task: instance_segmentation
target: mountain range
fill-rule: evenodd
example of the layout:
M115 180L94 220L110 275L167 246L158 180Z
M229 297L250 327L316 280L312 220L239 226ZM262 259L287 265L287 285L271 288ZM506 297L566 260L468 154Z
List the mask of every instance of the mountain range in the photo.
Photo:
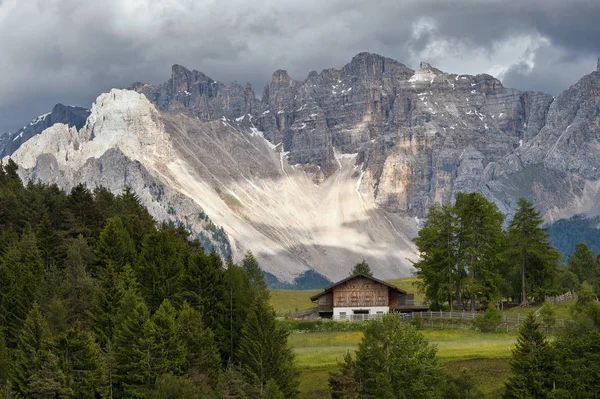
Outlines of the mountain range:
M332 280L346 276L351 266L365 258L380 279L408 275L417 253L411 241L432 203L452 201L458 191L477 191L494 201L506 216L511 217L519 196L533 200L549 222L579 215L592 217L600 215L600 67L557 96L506 88L494 76L445 73L424 62L414 71L396 60L362 52L341 68L310 72L304 80L295 80L282 70L277 70L259 98L251 85L223 84L199 72L174 64L169 80L159 85L135 83L126 89L114 89L99 96L90 110L57 105L50 114L35 119L20 131L0 136L0 154L19 163L22 178L54 183L67 190L81 182L92 188L99 184L117 192L129 185L157 220L172 220L183 224L209 248L238 259L250 248L265 271L286 282L313 271Z

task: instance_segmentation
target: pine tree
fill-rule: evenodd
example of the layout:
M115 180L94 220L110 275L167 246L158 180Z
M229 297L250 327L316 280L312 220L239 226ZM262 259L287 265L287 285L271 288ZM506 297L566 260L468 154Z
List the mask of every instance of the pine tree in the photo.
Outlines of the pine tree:
M51 220L47 212L43 216L37 227L36 232L38 245L45 269L48 270L52 265L60 268L64 267L63 263L67 255L63 239L61 238L53 227Z
M506 384L506 389L502 398L509 399L526 399L543 398L548 397L551 387L550 376L552 371L551 368L550 348L545 336L542 332L534 314L530 313L526 318L521 326L515 347L512 352L512 356L510 362L510 367L511 373Z
M269 297L269 292L267 286L265 282L264 275L257 261L251 251L247 251L244 258L242 262L242 269L246 272L251 286L255 292L255 296Z
M165 374L171 374L177 376L183 375L186 357L186 353L177 323L176 318L177 313L169 301L165 300L151 318L145 320L141 328L141 333L137 338L130 341L131 343L128 360L118 358L118 363L122 364L126 363L127 378L124 384L125 392L135 397L142 397L154 388L158 376ZM116 340L117 346L122 348L122 340Z
M45 316L47 320L51 334L55 337L62 336L69 328L69 318L71 313L66 304L66 301L55 296L46 307Z
M234 264L229 260L224 275L224 280L225 288L223 301L225 305L224 317L222 319L223 327L222 329L225 333L224 339L220 341L221 347L222 359L231 362L235 362L239 346L241 330L248 313L249 304L253 303L254 297L247 274L238 266Z
M597 261L596 256L584 242L577 244L573 253L568 257L567 264L567 270L575 274L580 282L588 282L593 287L596 294L600 294L600 263Z
M482 392L478 389L477 384L468 369L462 368L457 375L449 374L446 375L446 380L443 391L442 399L478 399L484 396Z
M175 303L179 303L190 294L181 290L185 285L185 254L186 249L185 242L180 240L170 230L162 230L146 236L137 262L136 269L141 292L151 311L155 311L166 298Z
M361 382L361 396L383 398L438 398L442 387L444 375L442 367L438 364L435 346L430 345L424 337L413 326L402 322L396 314L388 314L380 320L369 324L356 354L357 379Z
M274 309L264 300L257 298L248 310L248 315L243 325L238 353L238 360L248 373L256 378L258 387L261 395L268 380L273 379L287 398L294 398L298 396L298 385L297 374L294 362L294 355L287 343L288 333L277 324Z
M435 303L447 301L453 311L454 301L459 301L462 294L462 288L461 284L465 275L465 271L459 267L459 259L456 229L457 221L453 208L449 203L442 206L436 204L429 209L426 221L414 241L421 255L419 261L414 264L420 279L419 289L423 291L428 299Z
M550 244L547 228L541 227L544 222L543 217L533 204L522 197L517 202L518 208L510 223L507 236L508 242L508 251L511 259L515 259L520 270L521 302L521 306L528 306L527 289L528 284L532 289L540 288L551 280L551 273L561 256Z
M2 288L0 292L0 325L4 327L9 345L14 346L18 332L22 325L30 308L37 296L43 281L44 274L42 261L36 243L36 239L29 225L26 225L21 239L17 242L14 236L3 234L6 245L3 249L3 254L0 258L0 280Z
M362 262L356 264L352 269L349 276L353 276L359 274L367 275L368 276L373 277L373 273L370 267L367 262L363 259Z
M107 389L107 384L103 358L101 350L99 346L95 341L93 333L82 329L79 323L75 323L73 327L61 338L58 345L61 354L62 364L61 366L67 378L68 385L75 398L88 398L93 399L100 396L105 396Z
M456 202L454 206L457 223L456 233L459 244L457 250L460 268L467 271L467 277L462 283L465 297L470 299L471 310L475 310L476 301L487 304L499 298L500 268L500 255L503 249L504 239L502 228L504 217L493 202L491 202L479 193L456 193Z
M236 367L231 364L230 363L226 369L225 368L223 379L223 385L222 390L224 399L248 399L252 396L248 395L252 390L242 372ZM256 395L251 397L257 397Z
M147 396L147 399L210 399L215 397L207 386L201 382L190 378L180 377L169 374L165 374L158 377L155 387L151 390Z
M263 399L285 399L284 395L279 388L278 384L273 379L269 379L265 387L265 389L263 393Z
M68 197L68 209L73 216L71 229L71 233L75 238L81 234L86 237L97 236L96 232L100 230L100 218L97 212L93 196L90 190L80 183L72 189Z
M7 346L3 331L0 328L0 389L4 386L9 377L9 373L11 361L11 355Z
M168 300L164 300L158 309L144 326L143 337L144 355L148 361L147 378L151 380L162 374L171 374L179 376L183 374L187 355L177 318L177 312L173 306Z
M155 221L144 206L142 206L139 197L128 187L117 197L115 206L117 214L119 214L125 227L129 233L135 244L138 253L142 246L143 240L146 235L155 231Z
M587 283L583 283L578 293L577 301L572 309L573 321L560 330L553 344L553 353L555 368L551 379L556 388L553 393L556 397L574 399L592 399L600 397L600 386L598 378L600 374L600 362L598 358L600 351L600 303L596 299L592 287Z
M29 312L19 336L17 349L12 367L11 380L14 389L17 394L24 397L46 397L51 394L60 397L68 393L65 377L58 364L58 358L54 355L52 339L48 325L37 304Z
M205 325L211 328L221 342L224 338L224 334L223 327L221 323L226 306L224 300L225 296L224 269L221 262L215 262L200 250L194 250L187 259L186 278L186 284L189 295L188 302L194 308L202 310L202 317Z
M16 344L18 333L26 317L29 306L29 299L20 280L22 270L24 269L20 260L20 256L18 248L15 242L8 242L3 249L4 253L0 258L0 281L2 289L0 289L0 324L4 329L6 336L7 343L13 348Z
M360 386L356 379L356 364L348 350L343 363L339 363L339 371L329 373L329 386L332 399L357 399L360 392Z
M114 397L120 397L126 393L129 394L136 391L137 387L142 386L147 382L144 379L144 371L139 363L140 353L134 348L138 348L144 337L144 327L149 319L149 314L148 309L141 296L135 289L124 291L123 297L120 302L119 310L117 315L111 354L109 353L114 359L116 367L113 375L108 378L113 381L113 385L109 387L114 393Z
M221 365L221 359L219 355L218 347L215 342L213 332L209 329L204 327L201 314L190 306L187 302L184 302L178 318L178 323L182 341L187 353L185 369L190 373L208 376L210 379L210 383L214 388L219 379L219 373Z
M91 250L87 245L86 241L82 236L70 242L67 248L67 256L63 275L65 280L61 283L63 296L67 300L68 306L72 313L70 320L75 320L83 323L87 323L89 310L92 306L93 299L96 294L96 280L92 278L86 267L91 263Z
M99 237L98 243L94 251L95 257L93 272L94 275L99 274L102 269L111 261L117 272L120 271L125 264L134 264L136 252L134 243L119 217L114 217L107 220L106 224Z
M117 273L111 261L109 261L105 268L101 270L98 287L93 298L91 307L88 314L92 330L94 331L100 343L104 346L113 339L115 329L117 322L117 317L125 289L123 288L119 273Z

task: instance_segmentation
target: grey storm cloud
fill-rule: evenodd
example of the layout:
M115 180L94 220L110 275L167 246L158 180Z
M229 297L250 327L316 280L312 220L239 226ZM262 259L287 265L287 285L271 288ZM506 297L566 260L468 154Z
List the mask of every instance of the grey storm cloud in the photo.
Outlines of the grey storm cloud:
M532 0L528 1L464 0L447 1L419 0L360 0L102 0L0 0L0 131L16 128L36 115L47 111L57 102L76 105L90 105L98 94L113 87L125 87L135 81L158 83L168 80L171 65L177 63L199 70L220 81L249 81L259 93L275 69L287 69L293 78L302 79L312 70L342 66L360 51L374 52L399 60L414 69L422 59L445 71L460 73L490 73L502 79L506 86L557 93L594 69L596 57L600 55L600 2L589 0Z

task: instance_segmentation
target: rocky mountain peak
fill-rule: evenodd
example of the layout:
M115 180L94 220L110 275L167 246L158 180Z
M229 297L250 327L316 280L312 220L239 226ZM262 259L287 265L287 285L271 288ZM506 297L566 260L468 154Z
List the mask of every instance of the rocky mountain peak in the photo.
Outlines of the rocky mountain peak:
M286 70L281 70L281 69L275 71L272 76L272 81L271 85L276 85L282 87L291 87L298 83L291 78Z
M341 72L345 75L350 75L367 78L378 78L384 75L395 78L403 79L411 75L414 71L401 63L393 59L382 56L377 54L365 52L361 52L352 58L351 62L342 68Z
M74 127L81 130L91 111L85 108L66 105L58 103L53 107L51 111L35 118L14 133L7 134L0 136L0 158L10 155L20 147L24 142L37 135L56 124L62 123L70 127Z
M433 67L432 65L427 62L420 62L419 71L422 72L428 72L433 73L437 75L441 75L445 73L438 69Z
M505 88L499 80L487 74L471 75L446 73L423 61L415 71L392 59L369 53L358 53L346 66L309 73L304 81L293 80L285 70L276 70L258 102L250 85L218 83L203 73L174 64L170 79L162 85L133 84L130 91L115 91L99 96L85 127L79 130L59 123L21 145L14 157L28 177L65 186L83 181L119 189L125 184L133 186L158 219L175 218L196 229L205 214L226 230L238 255L251 247L266 270L286 279L310 268L337 279L344 273L338 266L358 261L356 249L383 273L397 274L410 268L406 259L414 255L410 241L431 204L453 201L457 192L481 192L510 217L518 197L531 198L550 220L581 214L600 214L600 154L599 150L600 124L600 72L593 72L555 98L551 95ZM41 126L54 117L45 114L32 121L31 126ZM72 111L59 105L51 113L58 116Z

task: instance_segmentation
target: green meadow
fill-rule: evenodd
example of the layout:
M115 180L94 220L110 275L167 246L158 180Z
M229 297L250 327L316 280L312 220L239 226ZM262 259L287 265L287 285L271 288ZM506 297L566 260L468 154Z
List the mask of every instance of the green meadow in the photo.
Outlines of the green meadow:
M429 341L437 346L439 359L444 365L449 373L457 373L463 368L468 370L483 393L485 398L500 398L509 368L508 362L517 336L516 332L504 332L482 333L462 324L462 328L424 327L421 331ZM294 349L300 374L301 399L329 398L328 381L329 373L338 369L338 362L342 360L347 351L354 354L363 336L363 331L342 331L308 332L293 331L289 338L290 346ZM296 310L305 309L316 306L308 298L322 290L271 290L271 301L278 314L284 315ZM414 286L416 276L388 281L406 291L415 293L415 300L424 299ZM557 318L568 318L572 301L568 301L555 306ZM524 316L528 313L537 310L541 305L537 304L527 308L517 307L505 310L506 314L515 315L519 313Z
M437 346L439 359L451 373L457 372L462 368L469 369L486 397L491 398L499 397L508 368L508 359L511 353L511 349L516 339L516 333L483 333L467 330L455 330L423 329L422 332L430 342ZM296 354L297 362L301 375L301 398L325 398L329 396L328 385L329 372L336 370L347 351L354 352L362 338L363 333L359 331L351 332L328 332L294 333L290 335L289 341Z

